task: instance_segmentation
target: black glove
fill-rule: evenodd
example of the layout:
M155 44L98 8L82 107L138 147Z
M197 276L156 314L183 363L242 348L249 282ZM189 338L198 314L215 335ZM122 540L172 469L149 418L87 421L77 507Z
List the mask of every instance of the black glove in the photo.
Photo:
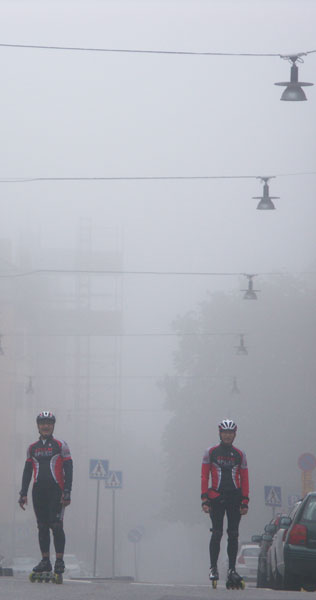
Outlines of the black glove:
M205 493L201 495L202 503L202 507L205 506L211 507L209 506L211 506L210 500L208 494L205 494Z
M20 491L19 500L18 498L18 503L23 510L25 510L25 504L27 504L27 498L26 494L22 494Z
M64 490L63 493L63 500L68 502L69 501L70 503L71 499L71 495L70 491L66 490Z

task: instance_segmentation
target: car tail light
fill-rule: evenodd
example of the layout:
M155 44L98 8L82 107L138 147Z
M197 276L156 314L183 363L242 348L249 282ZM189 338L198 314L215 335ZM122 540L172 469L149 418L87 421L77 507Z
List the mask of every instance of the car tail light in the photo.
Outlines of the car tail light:
M294 525L290 532L288 539L288 543L295 545L306 545L307 539L307 530L305 526L300 524L295 524L297 525Z
M239 555L241 556L238 558L238 563L241 564L245 564L245 559L243 555Z

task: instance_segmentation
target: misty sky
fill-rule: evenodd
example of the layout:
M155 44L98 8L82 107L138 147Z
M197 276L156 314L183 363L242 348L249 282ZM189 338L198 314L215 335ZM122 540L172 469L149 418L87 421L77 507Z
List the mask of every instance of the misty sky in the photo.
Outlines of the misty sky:
M315 88L307 88L308 102L279 102L282 89L272 84L289 79L290 63L278 57L198 56L52 51L0 47L2 89L0 99L1 114L0 179L29 177L255 175L277 175L314 172L315 149ZM108 228L120 232L125 270L250 273L309 272L315 269L315 175L279 176L270 181L270 194L278 197L275 211L257 212L254 197L262 194L262 183L255 179L184 181L150 181L1 183L1 208L0 237L11 237L15 255L21 232L40 234L42 247L74 248L80 217L91 219L93 246L106 249ZM315 2L306 0L222 1L185 0L135 1L1 1L0 43L124 49L283 54L315 50ZM171 321L203 300L207 291L238 289L241 280L236 277L125 276L124 281L125 327L130 331L169 331ZM299 66L300 80L314 82L316 54L311 53ZM148 355L154 354L169 342L152 340Z
M0 178L124 176L273 175L315 171L315 88L307 88L308 102L279 102L282 89L272 84L289 79L290 63L278 57L231 57L52 51L0 47L1 90L0 101L1 115ZM1 208L0 237L11 238L15 258L21 233L40 235L42 247L75 248L80 217L91 220L93 248L111 249L107 231L117 232L122 244L124 270L244 273L303 272L315 270L315 209L316 175L280 177L270 180L270 194L278 197L275 211L257 211L254 196L262 195L262 183L255 179L230 180L1 183ZM103 1L1 0L0 43L123 49L283 54L315 50L315 2L306 0L220 1L187 0ZM232 276L197 277L191 276L126 276L122 285L125 329L134 332L169 331L174 317L194 308L210 291L239 289L240 278ZM156 375L170 367L175 340L159 338L124 341L128 362L124 367L126 373ZM300 79L314 82L316 54L309 54L299 67ZM150 395L155 384L144 381L134 384ZM40 247L37 260L44 269Z

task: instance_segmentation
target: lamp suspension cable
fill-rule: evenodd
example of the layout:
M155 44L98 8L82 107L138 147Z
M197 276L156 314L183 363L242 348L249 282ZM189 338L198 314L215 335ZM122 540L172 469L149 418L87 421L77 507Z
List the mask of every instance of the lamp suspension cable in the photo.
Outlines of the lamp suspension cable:
M161 175L145 176L141 175L131 176L70 176L60 177L56 176L38 177L27 176L25 177L4 177L0 178L0 183L21 183L44 182L73 182L114 181L151 181L194 180L218 180L241 179L258 179L264 182L278 177L282 177L316 175L316 171L310 171L308 172L282 173L268 176L258 175L249 175L245 174L239 175L170 175Z
M285 59L288 59L292 56L296 56L302 60L302 57L316 52L316 49L306 51L297 53L294 55L287 55L280 53L263 53L241 52L228 52L206 51L161 50L148 49L116 48L91 47L73 46L66 46L31 44L0 43L0 47L6 48L29 49L42 50L65 51L93 52L116 53L147 54L182 55L197 56L215 56L250 57L277 57Z

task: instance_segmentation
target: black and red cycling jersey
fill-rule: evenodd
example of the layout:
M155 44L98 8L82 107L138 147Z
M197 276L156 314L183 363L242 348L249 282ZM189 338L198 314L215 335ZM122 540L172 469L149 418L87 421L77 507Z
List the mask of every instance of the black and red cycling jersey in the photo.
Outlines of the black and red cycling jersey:
M247 461L245 453L241 450L232 445L226 445L221 443L206 450L203 458L201 474L201 495L212 500L224 493L225 495L236 490L240 490L242 504L247 505L249 500L248 496L249 492L249 487ZM209 487L209 478L211 474L211 487Z
M21 496L26 496L33 472L34 478L34 484L42 484L47 485L54 484L58 484L61 490L71 491L72 484L73 464L69 448L66 442L56 439L52 436L46 439L40 437L38 441L30 445L27 451L27 457L23 473L22 480Z

